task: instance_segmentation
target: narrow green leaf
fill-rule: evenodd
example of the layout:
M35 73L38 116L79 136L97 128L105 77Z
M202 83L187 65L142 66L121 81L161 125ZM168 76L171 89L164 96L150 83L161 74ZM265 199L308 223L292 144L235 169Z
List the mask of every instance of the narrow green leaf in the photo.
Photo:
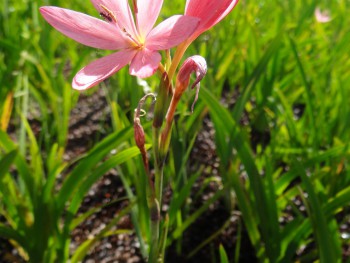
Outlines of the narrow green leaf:
M220 263L229 263L228 257L226 252L225 249L221 243L219 249L220 259Z
M0 173L0 182L2 179L8 171L10 167L13 163L18 153L18 151L19 150L15 149L6 154L0 161L0 168L1 166Z
M282 33L280 33L276 35L276 36L272 41L270 45L256 66L254 70L251 74L247 82L244 87L242 96L239 98L233 112L233 118L237 123L240 119L244 110L245 105L248 100L249 99L254 88L259 79L265 71L266 68L272 56L279 50L279 46L281 42L282 37Z
M311 137L310 135L311 141L312 141L314 146L316 146L317 137L314 112L314 104L313 95L311 91L311 87L310 83L307 78L304 68L299 56L296 44L292 38L289 38L290 43L294 56L304 84L307 104L306 110L308 114L310 125L310 129Z
M324 211L325 214L329 216L337 212L337 210L342 208L349 204L350 196L350 186L349 186L344 189L336 194L336 196L328 201L323 207Z
M96 145L86 156L83 160L79 161L79 163L64 182L58 194L57 199L58 211L62 211L64 207L66 202L73 196L74 192L78 190L81 183L86 175L108 154L115 148L123 142L127 140L133 136L133 131L131 127L129 127L117 132L112 134Z
M186 219L180 227L175 230L173 234L173 238L175 239L179 238L186 229L203 213L207 210L209 206L217 200L223 195L224 191L223 189L222 189L218 191L209 199L197 210L190 216Z
M295 161L295 165L299 171L305 189L308 194L309 198L308 198L311 211L309 215L314 229L316 240L318 245L318 249L321 263L336 262L340 262L340 248L336 246L335 237L331 234L327 220L324 214L320 203L315 192L312 184L308 176L306 175L305 170L300 162Z
M190 178L179 192L174 192L174 195L171 202L169 206L169 211L170 225L172 225L176 219L176 213L178 212L185 201L189 196L193 185L198 178L202 174L199 172L190 177Z
M94 183L107 172L111 169L123 163L140 154L139 149L135 146L128 149L122 151L113 156L104 162L94 170L89 173L85 174L85 180L81 183L74 196L70 205L69 209L68 209L71 214L75 214L77 211L85 195ZM151 145L145 145L146 150L150 149Z
M29 195L29 196L34 203L35 201L35 182L33 176L31 176L31 171L26 162L24 158L19 154L18 153L15 160L15 164L17 169L19 173L20 178L22 179L25 185L25 189ZM9 152L14 150L18 148L15 144L6 133L0 130L0 145L5 151Z
M109 206L119 202L124 201L128 199L127 197L122 197L100 206L91 208L91 209L75 218L71 223L70 226L71 231L72 231L79 225L84 222L88 218L94 214Z
M129 204L129 205L119 212L117 216L108 223L106 227L101 230L100 233L91 239L88 240L83 243L77 248L72 257L70 262L73 263L77 263L83 260L86 255L91 248L101 239L107 236L123 233L129 233L132 231L128 230L124 230L122 229L114 231L111 231L112 228L116 227L117 222L124 216L128 213L129 213L133 205L133 203Z
M15 241L19 244L24 248L28 248L28 244L26 238L23 236L17 231L4 225L5 224L0 223L0 236L6 239Z

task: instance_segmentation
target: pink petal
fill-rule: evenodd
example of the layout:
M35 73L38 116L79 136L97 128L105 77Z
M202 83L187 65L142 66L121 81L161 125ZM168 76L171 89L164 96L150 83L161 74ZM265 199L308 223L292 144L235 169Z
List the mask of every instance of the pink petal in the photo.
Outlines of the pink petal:
M150 32L146 40L146 47L153 50L162 50L171 48L179 44L185 40L190 36L191 36L194 31L197 27L200 21L198 18L187 16L176 15L169 18L161 23Z
M200 18L201 20L200 24L195 32L191 38L194 39L200 35L200 34L214 26L230 13L235 6L238 2L238 0L218 0L214 1L210 0L187 0L186 4L185 13L187 15L194 16Z
M46 21L63 34L85 45L96 48L112 50L119 49L128 46L128 41L121 35L116 27L103 21L81 13L66 9L55 7L41 7L40 11Z
M153 27L159 15L160 10L163 4L163 0L137 0L137 11L136 15L137 19L137 24L139 32L142 37L146 37L147 35Z
M211 26L213 26L220 22L223 19L230 13L237 4L239 0L233 0L229 1L224 1L224 3L218 11L221 15L217 16L215 20Z
M314 12L317 21L320 23L327 23L331 21L333 19L331 19L329 11L325 10L327 11L321 11L319 7L318 6L315 10L315 14Z
M129 73L132 75L142 78L146 78L154 74L158 68L159 64L161 60L161 56L158 52L145 48L141 50L140 50L133 59L130 65L129 69Z
M137 35L137 31L135 27L135 24L133 16L128 3L128 0L91 0L92 3L96 9L99 13L105 13L105 10L100 6L102 5L112 12L117 19L117 23L121 30L125 29L129 34L130 34L134 36Z
M76 75L73 80L72 85L74 89L80 90L84 90L92 87L101 82L119 70L131 61L134 56L136 51L132 50L124 50L126 51L121 51L96 60L83 68Z

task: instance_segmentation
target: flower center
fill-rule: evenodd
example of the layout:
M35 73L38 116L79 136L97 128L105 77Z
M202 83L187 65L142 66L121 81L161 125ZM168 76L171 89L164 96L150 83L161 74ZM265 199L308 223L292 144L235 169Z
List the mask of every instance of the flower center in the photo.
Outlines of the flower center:
M105 20L111 23L115 23L127 37L130 41L131 46L136 49L140 49L144 48L144 44L145 40L138 37L137 39L128 32L127 31L124 26L123 28L118 21L114 13L105 6L101 4L100 5L101 9L104 11L100 12L101 17ZM137 11L137 7L136 5L136 9Z
M144 46L144 39L137 38L137 39L131 35L131 34L127 32L125 28L122 28L122 30L125 34L131 41L130 43L134 48L138 49L142 49Z

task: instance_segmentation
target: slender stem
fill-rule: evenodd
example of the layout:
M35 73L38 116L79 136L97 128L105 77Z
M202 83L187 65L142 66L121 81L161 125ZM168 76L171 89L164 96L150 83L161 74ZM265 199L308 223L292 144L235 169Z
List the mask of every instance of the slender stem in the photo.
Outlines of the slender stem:
M168 71L168 74L169 80L173 80L172 79L179 64L184 54L191 42L190 41L186 41L179 45L175 52L171 65Z
M161 76L165 73L166 73L166 70L162 63L159 63L158 68L158 72L159 72Z
M166 64L165 62L166 69L169 69L171 65L172 61L170 50L168 50L170 49L166 50Z
M159 162L160 164L159 155L159 128L153 127L153 131L152 135L153 139L153 144L154 162L155 174L155 197L159 200L160 193L159 192L159 174Z
M150 208L151 230L151 235L150 252L149 256L148 263L157 263L159 255L159 235L160 217L159 204L155 198L154 198L152 204Z

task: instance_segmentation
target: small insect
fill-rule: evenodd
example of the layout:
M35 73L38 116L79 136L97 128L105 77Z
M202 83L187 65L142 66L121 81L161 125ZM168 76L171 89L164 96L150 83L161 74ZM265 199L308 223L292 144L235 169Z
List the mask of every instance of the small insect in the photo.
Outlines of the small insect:
M106 14L102 12L100 12L100 16L105 20L109 22L112 22L113 20L113 18L108 14Z
M102 17L107 21L112 22L114 22L112 21L117 22L117 20L113 12L103 5L101 3L100 6L103 10L103 12L100 12L101 17Z

